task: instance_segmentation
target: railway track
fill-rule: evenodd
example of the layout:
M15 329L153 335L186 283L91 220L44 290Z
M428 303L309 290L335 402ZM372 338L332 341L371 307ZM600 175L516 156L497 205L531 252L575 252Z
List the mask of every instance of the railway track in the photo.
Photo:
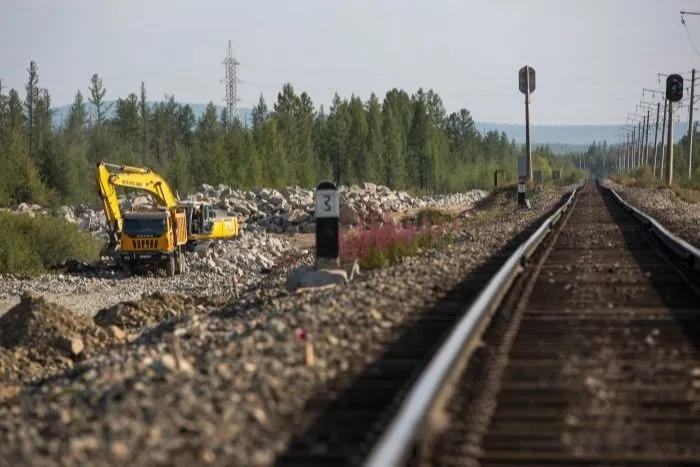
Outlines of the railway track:
M470 305L462 288L426 316L424 342L442 341L439 346L400 347L377 362L373 372L324 411L310 437L296 443L277 465L454 466L637 465L700 465L700 364L700 273L700 252L671 235L650 218L623 203L615 193L589 183L577 191L508 258ZM441 329L434 323L450 323Z
M300 426L284 454L278 457L274 466L336 466L359 465L373 443L377 440L389 417L397 408L407 389L438 348L440 343L463 315L466 307L484 288L499 269L512 255L569 196L565 195L551 212L542 216L514 237L512 241L473 272L431 308L407 317L402 325L403 329L399 338L391 341L383 355L368 366L362 374L352 380L341 376L338 382L330 382L331 391L326 390L308 403L295 422Z

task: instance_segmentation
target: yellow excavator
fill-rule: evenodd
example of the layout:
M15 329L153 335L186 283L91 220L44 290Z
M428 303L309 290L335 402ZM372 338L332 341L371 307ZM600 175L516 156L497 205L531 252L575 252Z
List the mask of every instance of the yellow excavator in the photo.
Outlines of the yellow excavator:
M238 221L236 217L217 217L213 206L207 202L185 201L181 202L165 180L159 175L147 168L119 165L100 162L97 166L97 187L107 221L110 239L102 252L102 256L111 256L120 264L125 275L129 275L136 269L164 268L168 276L186 273L185 250L192 251L207 247L212 240L232 238L238 236ZM155 210L121 213L116 187L122 187L145 191L152 195L161 205Z

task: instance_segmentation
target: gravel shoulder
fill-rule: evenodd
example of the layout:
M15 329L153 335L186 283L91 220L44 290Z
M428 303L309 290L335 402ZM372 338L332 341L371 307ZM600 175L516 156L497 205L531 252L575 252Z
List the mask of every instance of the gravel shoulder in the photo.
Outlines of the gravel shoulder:
M104 292L88 292L86 293L76 293L67 295L54 293L46 293L42 294L47 301L61 305L80 315L91 316L99 310L127 300L135 300L142 297L138 294L127 294L127 293L110 296ZM9 310L20 303L20 297L15 297L11 299L0 300L0 316Z
M445 250L429 252L389 268L365 273L343 288L289 294L283 291L284 274L270 274L257 286L243 291L239 300L203 303L201 298L180 299L158 309L178 309L174 317L133 340L115 345L84 360L69 364L67 370L37 383L19 395L16 383L0 383L0 465L271 465L288 443L309 400L324 395L334 397L328 386L334 380L333 390L339 390L338 378L349 382L398 335L407 316L431 305L525 228L559 202L566 189L544 189L532 197L533 210L516 210L514 196L504 195L488 211L471 213L461 224L458 234L460 241ZM192 294L198 293L173 279L143 280L143 286ZM307 365L300 329L313 345L314 365ZM152 299L148 306L158 308L157 301L174 300L166 295ZM229 292L230 284L220 279L218 285L220 293ZM123 289L137 294L135 285Z
M612 188L627 202L654 218L670 231L694 246L700 248L700 205L685 201L668 188L643 188L624 186L605 178L604 184Z
M4 278L0 287L0 316L20 302L20 298L23 293L29 291L42 295L49 301L65 306L80 316L92 316L100 310L122 302L140 299L144 296L158 291L194 295L229 295L233 288L231 276L226 277L216 273L205 273L183 277L137 277L125 278L116 273L106 275L106 277L92 277L79 274L58 274L44 275L30 280L11 278Z
M291 255L296 262L314 252L315 244L315 233L280 234L243 231L243 238L227 243L226 251L215 253L210 262L190 255L190 262L196 269L185 277L139 277L123 278L120 272L101 272L97 274L48 274L32 279L2 278L0 285L0 316L20 302L21 295L28 290L40 293L50 301L65 306L80 315L93 316L99 310L121 302L140 299L144 295L158 291L213 296L233 293L233 278L236 277L237 285L244 287L252 285L264 275L259 272L263 269L273 269L280 263L288 263ZM474 205L461 203L447 206L437 206L432 208L444 213L455 214L466 210ZM410 208L397 212L397 221L414 215L423 208ZM265 248L265 255L248 255L252 250L260 250L259 242L273 243L272 254L269 248Z

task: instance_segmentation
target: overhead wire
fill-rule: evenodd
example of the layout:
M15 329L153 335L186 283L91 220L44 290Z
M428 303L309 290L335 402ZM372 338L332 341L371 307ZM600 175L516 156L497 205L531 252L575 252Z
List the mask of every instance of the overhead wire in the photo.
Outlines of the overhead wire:
M686 23L683 12L682 14L681 12L681 22L683 26L686 31L688 38L697 56L700 57L700 52L696 46L693 40L689 30Z

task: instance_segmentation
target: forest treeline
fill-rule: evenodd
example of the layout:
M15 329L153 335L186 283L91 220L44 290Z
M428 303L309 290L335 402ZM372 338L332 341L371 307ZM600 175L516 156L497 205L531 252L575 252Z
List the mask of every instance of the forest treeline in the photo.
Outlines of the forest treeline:
M199 183L223 184L242 189L258 186L279 187L295 185L311 188L325 178L345 185L367 181L416 192L432 193L491 187L495 169L505 170L515 180L516 156L523 149L505 134L493 131L482 135L476 129L470 112L466 109L448 114L438 93L419 89L412 95L401 89L391 89L381 98L373 93L366 101L355 95L343 99L336 94L329 108L316 108L307 92L298 93L290 83L284 85L271 105L261 96L253 110L250 128L229 120L211 101L198 119L190 106L178 103L172 95L155 104L149 104L146 85L111 104L105 102L107 88L99 74L92 74L85 94L78 90L66 119L57 127L53 126L52 102L49 90L41 87L37 62L30 61L25 90L4 89L0 81L0 205L33 202L44 205L96 201L95 164L101 161L150 167L165 176L180 193L191 192ZM550 175L552 168L575 171L571 158L555 157L545 146L533 152L534 167ZM95 111L88 112L87 102Z
M594 142L589 146L586 152L570 154L566 157L579 167L583 167L595 177L599 177L617 172L630 173L644 185L648 186L659 185L663 183L663 175L661 169L662 160L667 149L667 144L661 145L661 134L657 135L657 143L654 147L654 130L652 126L650 133L648 149L643 149L643 156L644 162L642 167L636 167L631 170L619 170L620 156L627 157L625 147L619 144L609 145L605 142L600 143ZM674 185L686 188L700 189L700 147L697 143L697 132L694 131L691 161L692 165L690 174L688 168L688 157L689 139L687 134L683 135L673 147Z

